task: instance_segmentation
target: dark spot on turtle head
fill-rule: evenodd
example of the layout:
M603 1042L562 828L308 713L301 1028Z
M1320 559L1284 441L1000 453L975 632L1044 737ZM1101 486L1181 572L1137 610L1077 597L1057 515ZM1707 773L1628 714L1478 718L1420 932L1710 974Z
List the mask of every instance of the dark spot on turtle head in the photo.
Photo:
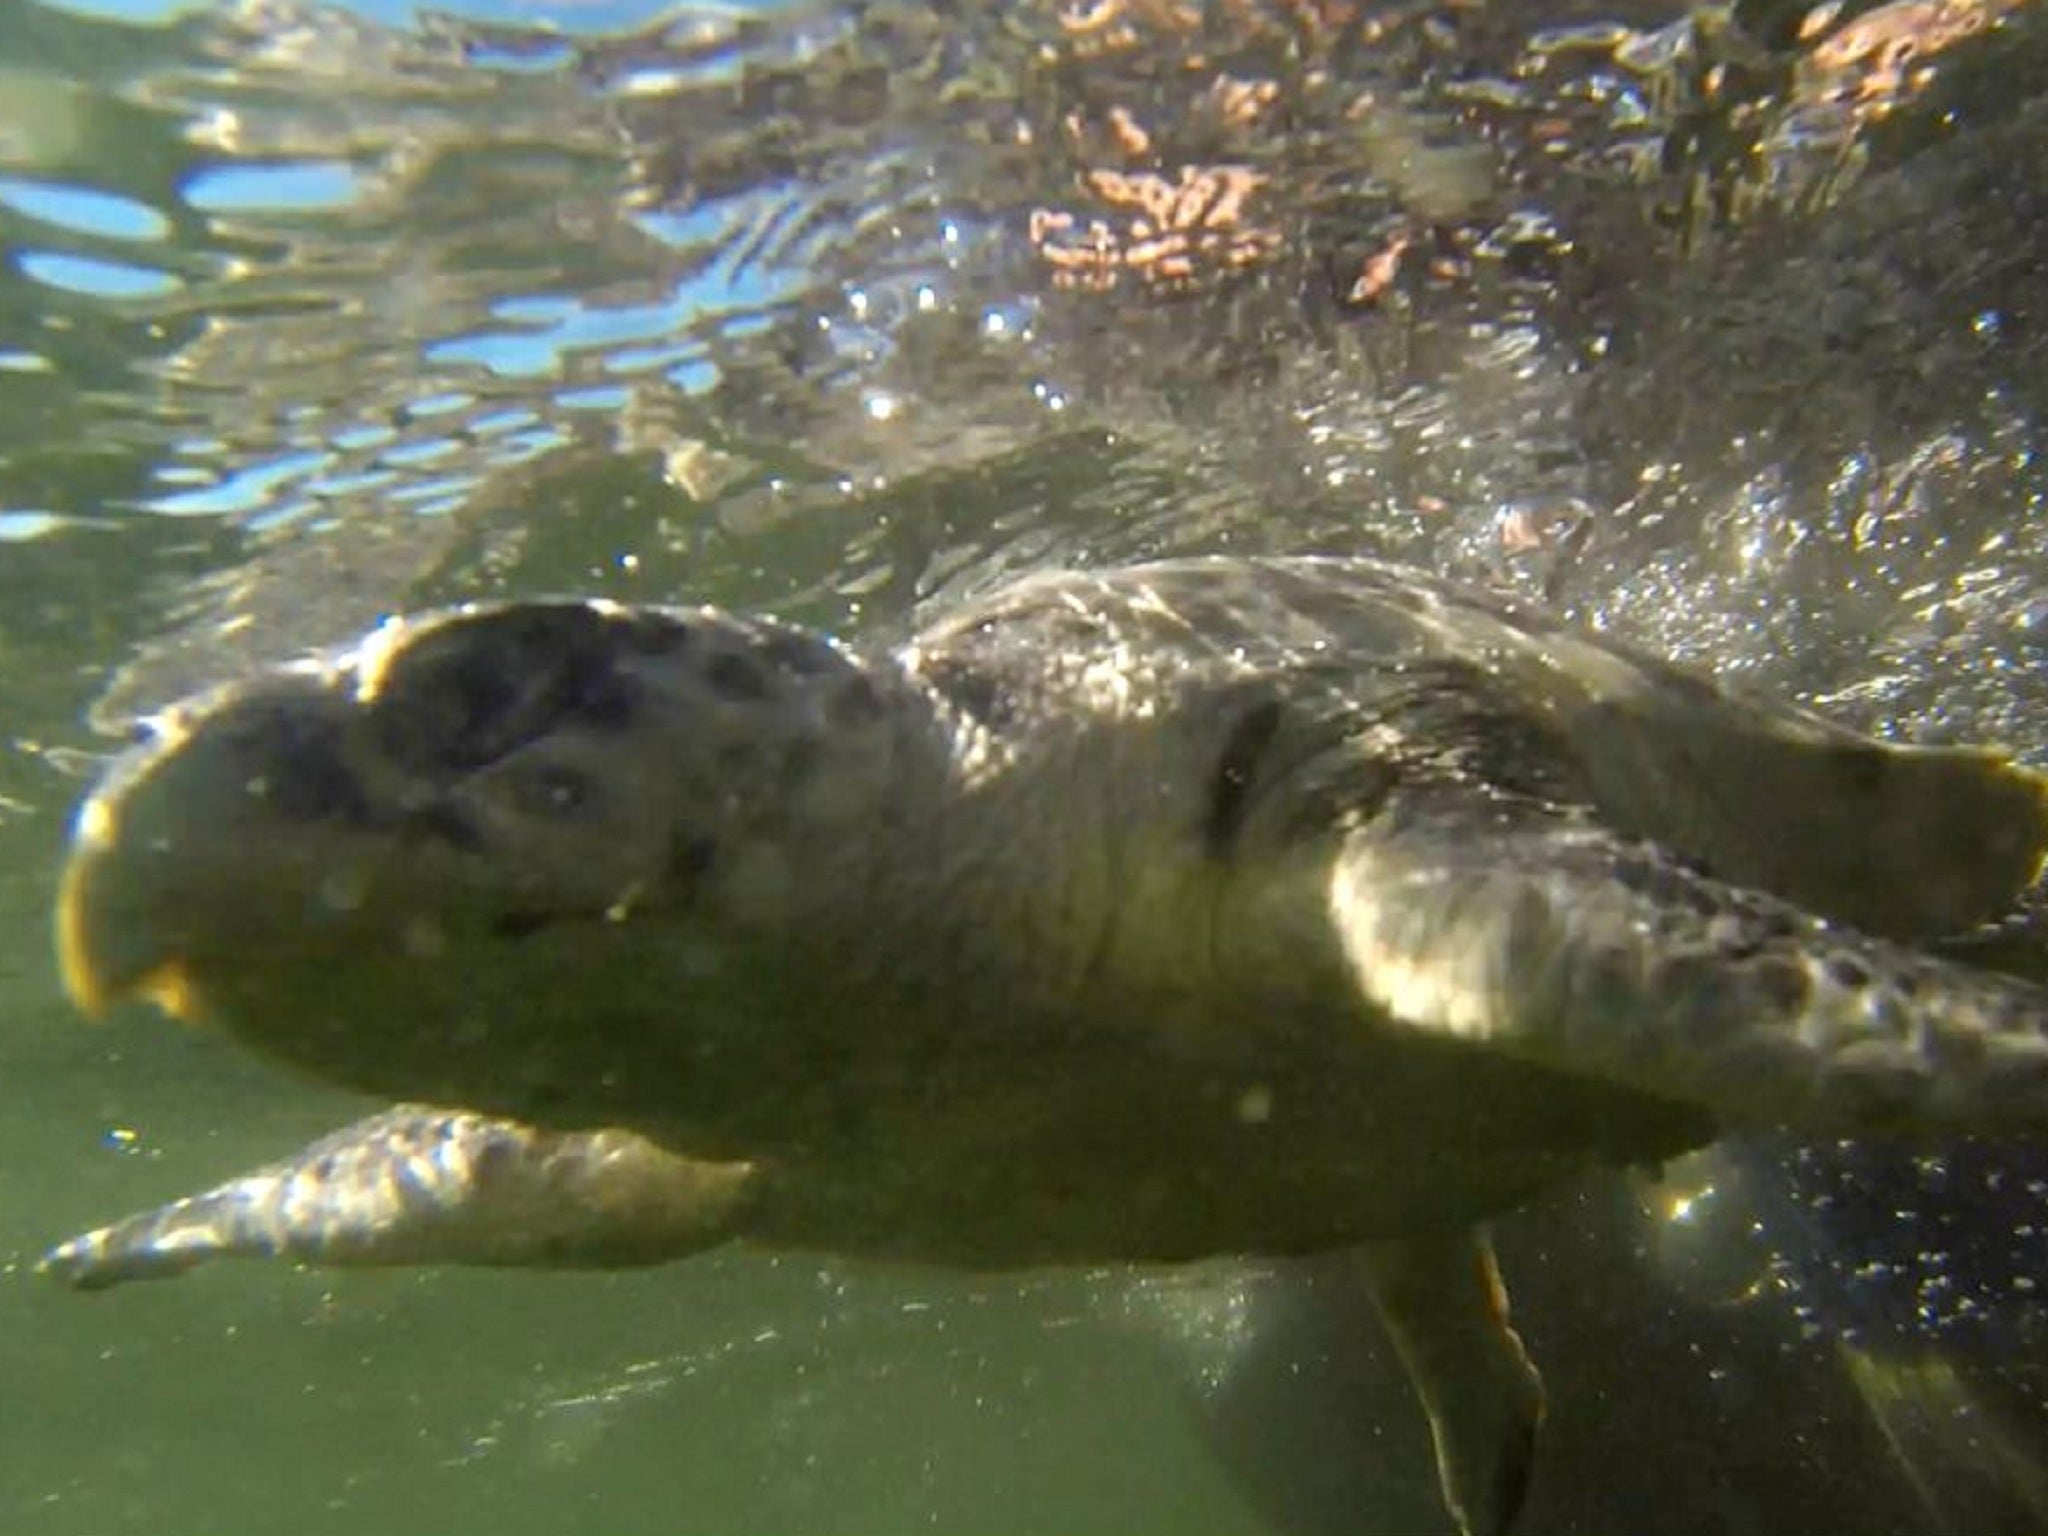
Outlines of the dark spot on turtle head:
M582 657L568 679L567 712L573 713L578 722L607 733L618 733L629 729L639 717L642 689L638 680L618 669L608 657Z
M366 826L373 818L368 798L359 779L347 764L335 757L317 753L298 756L282 765L284 770L271 781L267 792L270 803L289 818L302 821L329 821Z
M1277 700L1264 700L1244 712L1235 722L1218 757L1211 777L1207 808L1202 829L1204 845L1211 858L1226 858L1232 851L1246 815L1251 787L1261 762L1278 731L1284 711Z
M736 703L758 702L767 699L771 692L767 676L760 664L751 657L737 651L726 651L714 656L704 668L704 678L714 694L726 701Z
M535 911L516 911L502 914L491 923L491 932L494 937L516 942L521 941L550 927L559 919L557 914Z
M692 637L691 626L675 615L645 610L628 610L613 617L613 624L630 651L637 655L648 657L672 656L686 650Z
M476 766L498 755L484 745L497 735L490 728L514 711L523 697L525 680L505 669L500 658L488 651L456 654L438 668L429 688L404 696L408 703L416 698L432 714L416 723L413 710L396 722L403 726L439 726L441 752L433 754L453 766ZM417 740L425 731L407 730L422 748L434 744L429 740Z
M485 839L474 819L444 799L437 798L408 812L400 823L404 833L443 843L465 852L477 852L483 848Z
M698 832L678 831L671 839L668 862L669 872L685 887L692 886L710 870L717 857L717 842L709 836Z
M821 637L799 629L774 627L763 630L757 646L757 655L771 667L794 676L805 677L822 675L845 663Z
M421 635L394 658L374 713L380 733L401 763L426 769L460 772L488 765L567 723L611 733L629 728L639 716L640 684L618 666L618 630L602 614L584 606L554 604L502 610L454 619Z
M327 821L366 827L373 819L373 810L363 784L348 761L346 736L342 724L335 719L279 709L263 711L239 726L241 750L249 769L250 793L286 819L305 822Z
M794 791L816 773L820 755L819 745L816 740L804 737L793 737L782 746L780 763L781 775L785 788Z

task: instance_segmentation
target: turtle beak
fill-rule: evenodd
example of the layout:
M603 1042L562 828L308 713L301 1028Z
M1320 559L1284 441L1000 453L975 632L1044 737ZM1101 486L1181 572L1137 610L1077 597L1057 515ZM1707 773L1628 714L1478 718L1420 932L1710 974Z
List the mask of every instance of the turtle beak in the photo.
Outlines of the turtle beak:
M271 912L290 909L291 891L263 878L291 868L288 851L301 826L287 813L319 789L318 774L332 771L323 724L334 712L318 679L284 677L262 686L178 706L150 720L147 738L118 761L78 810L54 914L57 958L66 991L84 1012L95 1017L134 999L154 1003L175 1018L192 1023L212 1011L203 997L224 976L223 961L244 951Z
M56 915L58 961L64 986L72 1001L89 1017L98 1018L131 999L153 1003L175 1019L195 1023L203 1012L198 990L188 969L147 920L145 906L123 895L129 884L117 835L117 813L103 794L87 799L78 816L72 849L61 879Z
M132 1001L150 1002L181 1021L229 1024L264 965L298 963L354 921L378 860L389 852L403 787L389 766L359 743L352 680L323 669L285 669L187 701L150 720L147 738L113 764L77 813L55 909L56 956L66 990L82 1011L95 1016Z

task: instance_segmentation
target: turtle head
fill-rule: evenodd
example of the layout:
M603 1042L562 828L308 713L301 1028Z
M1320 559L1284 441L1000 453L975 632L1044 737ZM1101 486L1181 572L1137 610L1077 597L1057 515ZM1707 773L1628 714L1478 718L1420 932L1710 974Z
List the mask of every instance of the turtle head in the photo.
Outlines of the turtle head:
M844 930L823 909L845 905L906 802L900 772L917 734L906 689L817 634L717 613L527 602L390 622L353 648L218 690L168 710L81 807L60 897L58 948L68 988L89 1012L139 996L333 1080L395 1097L432 1098L554 1119L626 1118L612 1102L640 1074L679 1069L719 1045L692 1021L742 1031L767 1005L765 977L806 967L810 936Z

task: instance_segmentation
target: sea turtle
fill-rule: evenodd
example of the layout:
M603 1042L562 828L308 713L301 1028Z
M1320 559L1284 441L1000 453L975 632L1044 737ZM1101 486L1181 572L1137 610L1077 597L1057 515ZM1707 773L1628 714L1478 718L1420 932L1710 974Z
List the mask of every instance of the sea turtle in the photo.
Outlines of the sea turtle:
M253 1175L60 1245L46 1266L80 1288L179 1271L216 1254L279 1254L314 1263L636 1264L673 1259L728 1240L987 1268L1362 1248L1377 1301L1431 1420L1449 1510L1467 1532L1505 1531L1524 1492L1542 1394L1507 1316L1483 1222L1590 1165L1651 1164L1742 1127L1934 1134L2048 1129L2048 993L1903 946L1993 917L2034 878L2048 848L2048 782L1990 750L1889 746L1722 686L1508 599L1369 560L1209 558L1028 578L961 606L896 650L866 655L806 629L714 611L561 600L496 603L388 622L354 647L221 688L168 711L81 808L58 908L62 969L86 1011L141 996L321 1078L406 1101Z

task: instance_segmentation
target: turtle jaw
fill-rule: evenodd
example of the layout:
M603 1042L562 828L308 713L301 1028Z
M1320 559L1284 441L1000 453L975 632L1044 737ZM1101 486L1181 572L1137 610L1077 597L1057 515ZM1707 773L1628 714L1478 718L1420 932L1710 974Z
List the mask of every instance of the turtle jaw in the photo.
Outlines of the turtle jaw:
M151 944L147 938L110 920L114 904L101 899L106 870L90 853L74 852L62 875L56 914L56 935L60 975L67 995L86 1017L98 1019L130 1000L152 1003L177 1021L195 1024L202 1021L205 1011L202 994L188 964L175 954ZM88 815L99 803L87 801Z
M261 777L248 762L226 763L203 741L193 761L193 737L185 717L173 716L160 725L158 740L125 758L78 810L54 909L57 961L65 991L84 1014L95 1019L128 1002L148 1002L181 1022L204 1023L212 1012L204 954L231 951L262 930L262 914L246 896L236 895L232 867L267 868L269 895L280 897L277 828L262 825L260 797L249 790ZM215 774L228 792L194 796L192 789Z
M119 760L77 812L55 906L56 957L66 992L87 1016L100 1016L129 1001L150 1002L182 1022L217 1022L246 962L266 954L327 948L360 923L362 898L372 886L383 854L386 791L356 736L353 701L335 677L310 670L277 674L178 706L151 722L151 739Z

